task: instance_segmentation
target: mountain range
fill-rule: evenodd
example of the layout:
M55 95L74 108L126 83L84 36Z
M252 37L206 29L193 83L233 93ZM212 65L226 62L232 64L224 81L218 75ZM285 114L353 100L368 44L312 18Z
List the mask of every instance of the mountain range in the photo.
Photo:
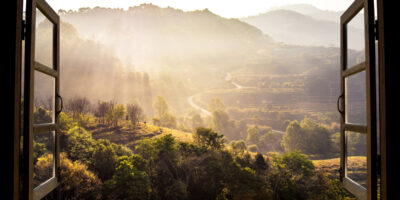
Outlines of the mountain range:
M255 16L251 16L239 19L258 28L264 33L272 37L275 41L290 44L313 46L330 46L339 47L340 41L340 16L342 12L324 11L307 4L302 4L298 5L293 5L274 8L264 13ZM351 22L348 26L348 32L350 48L357 50L362 50L364 47L363 24L362 14L358 14Z

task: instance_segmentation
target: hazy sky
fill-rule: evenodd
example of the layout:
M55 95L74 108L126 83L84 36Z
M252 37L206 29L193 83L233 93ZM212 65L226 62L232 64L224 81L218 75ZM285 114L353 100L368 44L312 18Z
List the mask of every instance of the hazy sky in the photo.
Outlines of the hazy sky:
M131 6L135 6L144 3L152 3L161 7L165 7L169 6L187 11L196 10L201 10L207 8L212 12L224 17L231 18L246 17L244 16L255 15L264 12L273 7L291 4L297 4L304 3L313 5L318 8L325 10L330 10L335 11L344 10L355 0L46 0L56 11L60 9L69 10L69 9L76 10L81 7L93 7L97 6L104 7L122 8L126 9Z

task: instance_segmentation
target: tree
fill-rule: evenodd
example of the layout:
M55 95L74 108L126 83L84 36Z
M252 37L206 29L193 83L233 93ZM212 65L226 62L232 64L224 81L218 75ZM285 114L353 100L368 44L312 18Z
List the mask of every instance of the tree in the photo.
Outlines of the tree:
M278 152L282 151L281 140L282 142L282 135L279 133L272 131L270 131L265 134L261 136L259 142L259 146L262 152Z
M52 117L50 112L44 108L43 107L39 107L34 109L33 118L35 124L42 123L51 123L52 121Z
M101 199L102 182L91 172L87 168L87 166L79 162L80 161L73 162L67 158L65 154L61 153L60 156L60 164L61 168L60 173L60 184L58 187L60 191L61 199L67 199L76 200L83 199L94 200ZM35 167L36 176L35 179L45 181L46 177L45 174L53 170L53 156L49 154L44 155L46 156L40 157Z
M216 132L211 129L207 128L206 128L201 127L197 128L194 135L193 135L195 143L198 145L203 146L205 146L212 149L219 149L223 147L224 146L224 142L223 135L220 135Z
M76 123L74 123L72 118L70 116L63 112L62 111L59 115L58 122L58 126L59 130L63 131L67 131L73 127L76 126Z
M165 114L169 111L167 110L169 110L168 105L165 100L164 97L160 96L157 96L157 97L153 104L153 107L156 113L156 117L157 116L160 118Z
M150 199L150 178L145 169L147 168L146 163L144 159L137 155L134 155L129 157L123 156L119 158L115 169L115 173L111 179L105 182L105 192L108 199L115 199L138 200L143 200Z
M80 114L86 114L89 110L90 103L88 99L85 97L75 97L67 101L67 107L66 105L68 111L72 112L74 120L76 120L77 115Z
M234 153L234 154L238 155L242 155L246 149L246 146L245 141L241 140L237 141L231 141L230 144L231 147Z
M127 107L127 114L128 118L131 122L134 128L136 128L139 122L144 119L144 113L142 108L137 102L133 104L128 104Z
M65 141L63 148L64 152L66 152L68 156L72 161L76 161L79 160L80 162L89 166L91 164L92 158L93 153L96 141L92 139L92 138L91 134L81 127L76 126L72 128L67 132Z
M259 129L255 126L251 127L250 126L247 130L247 137L246 141L247 140L249 144L258 144L259 142L260 137L259 134Z
M113 108L115 104L115 103L111 101L109 102L105 102L107 101L101 102L99 101L96 108L94 115L98 118L100 123L104 123L107 112Z
M125 109L124 105L120 104L121 105L117 105L114 109L113 113L114 117L115 127L119 126L118 125L118 121L124 117L126 112Z
M257 174L261 174L262 173L266 170L268 169L268 165L265 160L263 155L261 153L257 153L257 155L255 157L254 166L257 173Z
M328 157L334 154L333 142L331 139L331 134L328 129L309 118L305 118L299 123L296 121L291 122L287 128L286 133L283 137L282 144L286 152L295 151L300 151L309 155L313 155L314 157L323 158Z
M288 152L299 150L304 150L305 143L304 141L305 135L298 122L299 121L293 121L287 127L285 135L283 136L282 145L283 146L285 151Z
M113 176L115 168L115 165L117 161L117 156L115 151L113 147L109 141L107 140L98 140L96 144L93 151L92 159L91 164L91 168L98 173L98 177L102 180L104 181L109 179Z
M125 107L121 104L119 105L111 105L109 110L107 112L105 116L109 124L113 124L115 126L113 127L118 127L118 121L124 117L126 112L125 109Z

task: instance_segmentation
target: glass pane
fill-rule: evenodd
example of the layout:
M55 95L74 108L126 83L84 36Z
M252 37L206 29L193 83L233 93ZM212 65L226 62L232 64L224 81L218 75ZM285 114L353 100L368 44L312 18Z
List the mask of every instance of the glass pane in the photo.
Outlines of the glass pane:
M347 25L347 63L346 68L350 68L365 61L365 37L364 26L360 26L360 24L364 24L364 13L363 8Z
M36 18L35 51L35 61L36 61L47 66L51 68L53 68L53 30L54 24L48 19L43 14L39 9L36 9Z
M365 71L353 75L345 78L345 110L346 115L345 117L346 123L366 125L366 76Z
M49 123L53 123L55 118L55 111L54 113L55 107L55 78L47 75L41 72L35 71L34 91L34 114L33 116L34 124Z
M54 157L55 143L55 132L38 133L35 133L34 140L33 148L34 170L34 187L36 187L54 176L54 167L55 165L53 157Z
M363 186L366 187L367 179L367 141L366 134L362 133L352 132L346 131L346 151L347 149L346 156L347 154L346 161L346 176L351 179Z

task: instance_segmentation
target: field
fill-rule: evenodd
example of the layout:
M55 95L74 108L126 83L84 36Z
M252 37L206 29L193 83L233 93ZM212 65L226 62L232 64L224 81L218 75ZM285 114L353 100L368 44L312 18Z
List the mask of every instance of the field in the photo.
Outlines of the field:
M366 161L366 157L362 156L355 156L351 157L348 157L348 163L347 167L348 169L347 176L365 187L366 187L367 174ZM313 162L316 168L316 170L321 171L328 173L329 177L332 178L338 179L339 177L340 160L339 158L332 158L334 159L318 160L314 160Z
M111 142L118 144L122 144L128 147L133 150L138 140L155 137L161 137L165 135L170 134L174 136L178 141L192 141L191 133L186 132L178 130L166 128L167 127L159 127L151 124L140 122L136 128L134 129L129 121L123 120L120 122L118 127L112 127L96 123L94 118L91 118L89 125L87 130L92 133L92 137L95 139L107 139Z

